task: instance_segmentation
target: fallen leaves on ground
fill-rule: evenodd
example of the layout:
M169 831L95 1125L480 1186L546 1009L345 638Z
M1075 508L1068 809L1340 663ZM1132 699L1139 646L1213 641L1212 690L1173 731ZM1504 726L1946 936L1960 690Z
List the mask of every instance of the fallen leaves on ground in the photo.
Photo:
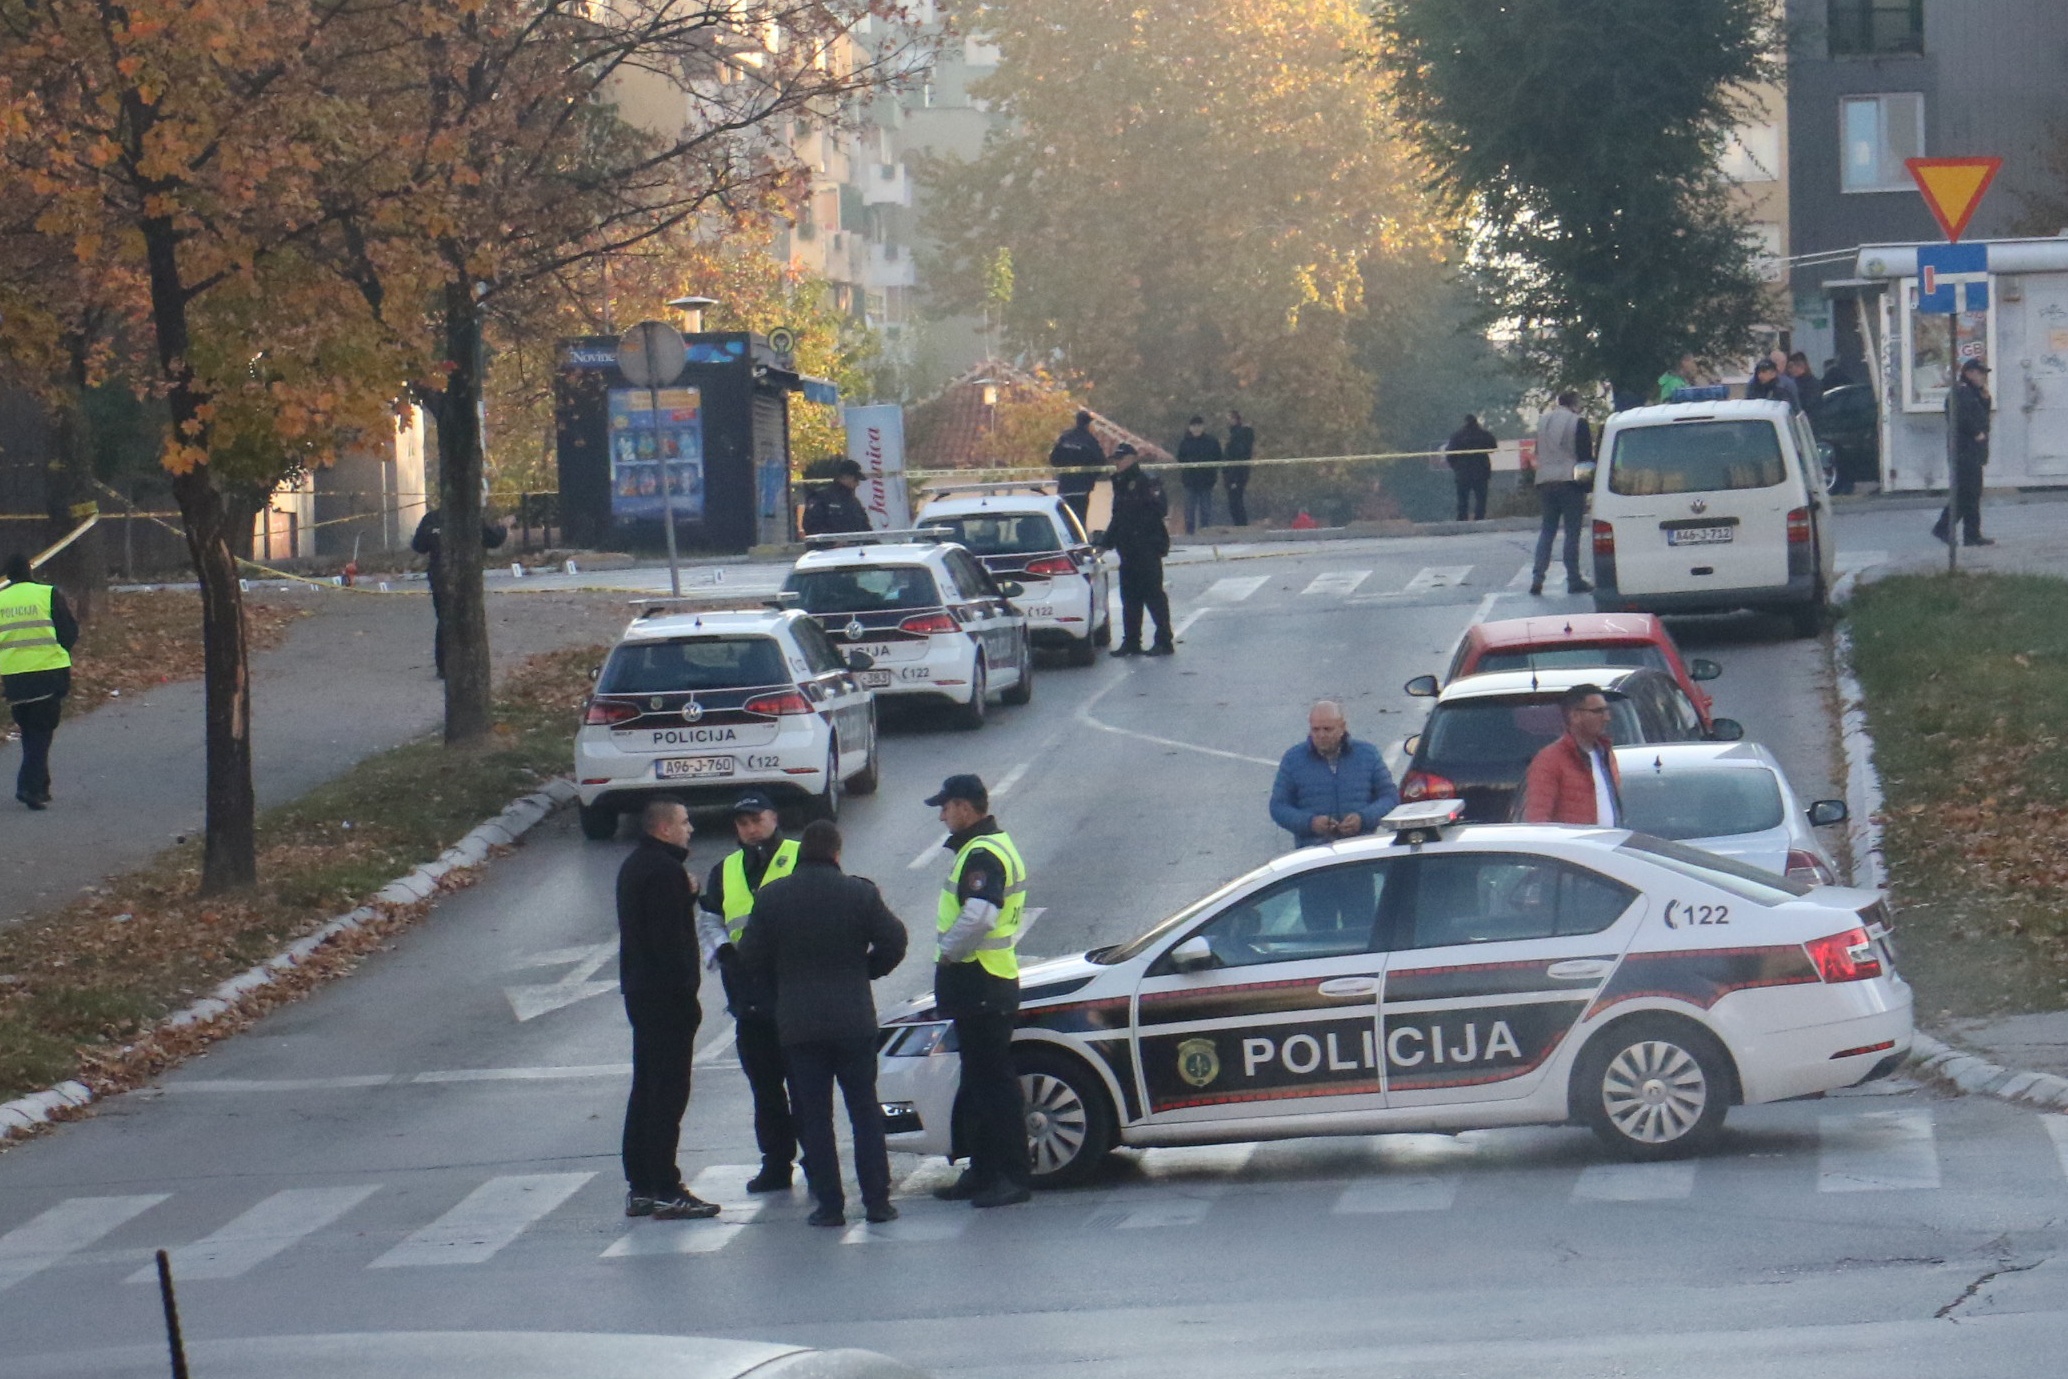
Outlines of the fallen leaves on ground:
M82 624L80 642L73 652L72 690L66 706L68 715L82 714L116 697L129 698L166 683L200 679L204 668L199 594L190 590L105 592L95 596L92 617ZM289 597L245 597L248 644L253 655L280 646L294 623L312 612Z

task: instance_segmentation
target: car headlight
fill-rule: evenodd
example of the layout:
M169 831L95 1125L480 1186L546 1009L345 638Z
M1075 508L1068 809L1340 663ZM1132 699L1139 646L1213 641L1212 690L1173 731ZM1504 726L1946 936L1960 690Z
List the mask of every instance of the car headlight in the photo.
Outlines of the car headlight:
M951 1037L953 1026L948 1022L930 1022L888 1027L880 1052L886 1057L922 1057L938 1052L953 1051L954 1045Z

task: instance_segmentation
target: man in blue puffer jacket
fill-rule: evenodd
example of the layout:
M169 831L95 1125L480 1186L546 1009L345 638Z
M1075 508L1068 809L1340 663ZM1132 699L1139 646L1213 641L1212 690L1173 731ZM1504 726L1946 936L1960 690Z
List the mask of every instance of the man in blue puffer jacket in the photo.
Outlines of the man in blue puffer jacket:
M1292 834L1297 848L1370 834L1399 803L1399 791L1375 745L1350 738L1341 705L1326 700L1315 703L1309 713L1309 737L1283 754L1269 803L1273 821Z

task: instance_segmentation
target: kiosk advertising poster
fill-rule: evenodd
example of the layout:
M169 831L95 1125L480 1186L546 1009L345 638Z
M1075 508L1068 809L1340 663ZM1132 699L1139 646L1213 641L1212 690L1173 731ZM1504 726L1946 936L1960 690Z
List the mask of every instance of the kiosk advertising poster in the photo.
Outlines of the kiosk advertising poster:
M704 518L705 484L701 399L699 388L671 387L652 392L636 388L612 388L608 400L611 447L612 517L617 520L662 520L664 515L662 489L663 466L672 490L677 522Z
M911 518L905 471L905 442L903 410L900 405L849 406L843 410L847 457L860 464L864 476L858 494L876 530L909 528Z

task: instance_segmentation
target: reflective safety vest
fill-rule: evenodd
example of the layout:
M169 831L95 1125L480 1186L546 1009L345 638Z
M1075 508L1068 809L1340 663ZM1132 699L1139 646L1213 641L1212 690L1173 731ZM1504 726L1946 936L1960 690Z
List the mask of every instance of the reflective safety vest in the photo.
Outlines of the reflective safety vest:
M945 935L961 915L962 903L958 896L960 876L975 850L990 851L1002 861L1006 874L1006 895L996 924L980 943L973 959L993 976L1017 980L1019 973L1016 951L1025 906L1027 869L1015 845L1003 832L974 837L958 851L938 906L938 934Z
M723 916L731 941L736 944L740 941L753 907L757 887L750 886L746 878L745 853L744 848L726 859L722 866L723 896ZM762 886L791 874L795 869L799 855L799 842L785 839L776 849L761 880Z
M68 668L72 659L59 643L52 615L54 587L28 581L0 589L0 676Z

